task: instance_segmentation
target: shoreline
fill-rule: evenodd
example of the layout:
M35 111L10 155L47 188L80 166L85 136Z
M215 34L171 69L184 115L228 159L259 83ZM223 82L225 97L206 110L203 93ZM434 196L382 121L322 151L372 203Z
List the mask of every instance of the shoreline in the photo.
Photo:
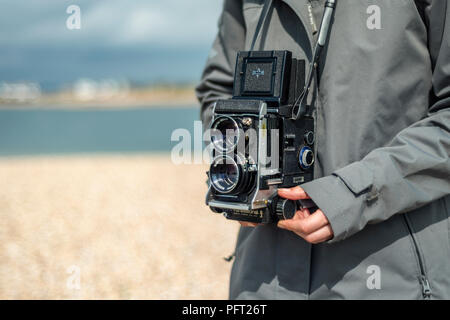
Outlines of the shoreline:
M91 97L86 99L75 94L69 91L43 94L37 98L29 100L0 100L0 110L11 109L72 109L113 109L144 108L166 107L175 108L199 106L199 103L195 95L195 91L194 87L151 87L149 88L134 88L124 92L120 91L105 97L100 95Z
M181 102L168 103L166 102L150 103L144 102L132 104L127 104L117 103L113 104L105 103L98 103L81 104L77 103L45 104L41 103L25 104L0 104L0 110L71 110L112 110L110 111L116 110L149 109L164 109L166 108L181 109L200 108L199 103L189 101L185 103Z

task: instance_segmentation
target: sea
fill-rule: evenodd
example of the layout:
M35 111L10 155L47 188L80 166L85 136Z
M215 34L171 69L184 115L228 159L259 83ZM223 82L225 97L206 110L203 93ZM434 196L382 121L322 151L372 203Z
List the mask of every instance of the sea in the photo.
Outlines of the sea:
M3 106L0 110L0 156L13 156L51 154L95 153L128 153L169 152L177 142L171 141L172 132L177 129L184 129L193 135L194 127L194 122L199 120L200 115L199 106L184 106L180 107L166 106L150 107L102 109L72 109L65 107L51 107L53 108L35 106L28 108L7 107Z

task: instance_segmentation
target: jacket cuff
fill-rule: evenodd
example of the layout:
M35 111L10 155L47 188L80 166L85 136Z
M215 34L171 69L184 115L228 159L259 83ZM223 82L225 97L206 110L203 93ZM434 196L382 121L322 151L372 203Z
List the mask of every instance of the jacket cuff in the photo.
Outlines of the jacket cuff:
M373 177L371 171L359 162L356 162L334 172L332 175L317 179L302 185L301 186L316 204L324 213L328 219L333 230L334 236L329 242L331 243L340 241L345 239L364 228L366 224L363 214L363 212L368 202L376 200L378 194L373 191Z

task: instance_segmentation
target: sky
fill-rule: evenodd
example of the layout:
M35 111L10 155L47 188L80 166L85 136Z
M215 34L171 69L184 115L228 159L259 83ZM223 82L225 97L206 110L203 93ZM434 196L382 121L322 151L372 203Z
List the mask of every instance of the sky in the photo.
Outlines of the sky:
M2 0L0 4L0 82L27 81L38 82L44 90L57 90L81 78L90 78L96 80L107 78L125 79L134 83L143 84L155 82L198 82L204 64L217 30L217 23L222 7L222 0L80 0L76 1L56 0ZM70 15L66 11L70 5L77 5L81 11L81 28L73 30L67 29L66 22Z

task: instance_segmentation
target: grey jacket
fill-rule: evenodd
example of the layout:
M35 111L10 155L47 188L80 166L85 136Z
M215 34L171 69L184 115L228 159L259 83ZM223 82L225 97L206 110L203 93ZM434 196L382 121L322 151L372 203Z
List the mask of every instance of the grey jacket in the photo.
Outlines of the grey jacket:
M240 228L230 283L230 299L450 299L450 293L450 60L450 3L446 0L339 0L337 6L328 46L319 68L315 109L317 140L315 180L302 186L328 218L334 232L334 238L326 243L311 245L295 234L272 225L253 228ZM211 113L210 106L217 98L229 98L231 94L236 54L238 50L249 49L264 0L226 0L219 24L219 31L197 91L202 107L202 118L207 124ZM309 60L316 36L314 24L319 26L324 1L290 0L275 0L268 22L263 30L256 49L293 51L293 56Z

